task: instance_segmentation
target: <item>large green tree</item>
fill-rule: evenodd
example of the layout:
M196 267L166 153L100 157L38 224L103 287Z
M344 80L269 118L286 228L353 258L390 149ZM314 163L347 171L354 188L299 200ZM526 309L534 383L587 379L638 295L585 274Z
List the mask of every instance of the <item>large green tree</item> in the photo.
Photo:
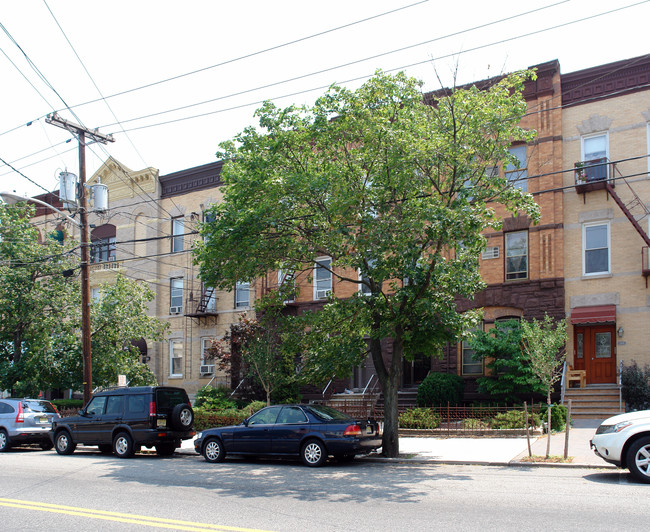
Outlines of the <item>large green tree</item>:
M237 280L253 280L275 269L311 273L316 257L330 256L335 293L321 311L305 314L307 340L303 345L303 368L315 381L347 373L370 352L385 400L383 451L388 457L399 454L397 400L403 361L419 354L436 355L447 341L453 341L478 323L479 312L457 313L455 297L470 297L484 286L478 271L478 256L485 245L482 230L500 225L492 205L501 204L508 210L538 218L538 209L532 198L511 185L492 169L515 160L507 152L513 141L529 142L535 134L518 126L526 109L521 90L531 71L509 75L486 89L451 90L426 103L419 82L403 74L387 75L379 72L355 91L334 85L311 106L281 109L267 102L257 112L260 128L248 127L216 155L229 161L220 175L226 185L222 204L212 207L213 218L201 229L205 239L196 252L205 283L231 289ZM340 286L365 287L353 297L336 298Z
M81 302L78 257L73 253L79 244L72 241L62 243L48 235L41 237L32 222L33 210L30 206L0 206L0 372L0 388L13 390L16 395L33 395L42 390L57 388L82 389ZM132 384L150 384L156 381L148 366L140 362L138 348L130 341L139 339L162 340L165 327L161 321L147 315L147 305L153 298L153 293L146 285L118 276L114 283L102 286L100 299L91 301L91 343L93 383L96 387L117 384L117 374L125 374Z

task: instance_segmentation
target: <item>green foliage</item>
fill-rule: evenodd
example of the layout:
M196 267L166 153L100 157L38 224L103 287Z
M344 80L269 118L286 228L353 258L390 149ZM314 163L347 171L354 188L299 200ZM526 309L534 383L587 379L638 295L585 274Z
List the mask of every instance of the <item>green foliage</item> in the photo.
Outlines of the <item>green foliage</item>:
M558 432L565 430L566 426L567 407L563 405L555 404L551 404L551 430ZM542 405L540 412L541 419L547 421L548 405Z
M519 320L496 321L494 328L486 332L478 331L471 343L475 360L485 360L485 367L489 370L490 376L479 377L477 381L479 393L490 395L493 400L501 402L514 403L533 393L541 393L545 391L532 369L527 357L523 354L521 344L521 328Z
M627 411L640 410L644 410L650 408L650 366L646 364L643 368L639 367L635 360L628 365L624 365L621 378L622 386L622 396L626 404Z
M448 403L453 404L457 404L462 401L464 382L462 378L454 374L442 373L429 373L418 387L417 396L417 403L420 407L446 405Z
M64 272L73 271L79 266L70 250L76 243L72 240L47 238L40 243L37 230L31 225L32 207L4 206L0 207L0 279L0 357L0 388L12 390L15 395L34 396L41 390L61 388L83 389L81 331L81 294L79 276L64 276ZM114 284L102 287L101 301L91 301L91 341L93 386L109 386L117 383L118 374L124 374L131 385L155 384L155 378L147 366L139 361L139 351L130 341L139 339L162 340L165 327L162 322L148 315L148 304L153 298L153 293L146 285L118 276Z
M413 408L404 412L399 415L399 424L400 428L421 429L433 429L438 427L441 422L440 416L433 410L429 408Z
M246 412L241 410L231 409L216 410L206 409L200 407L194 409L194 427L197 432L210 428L223 426L236 425L240 424L247 416Z
M470 430L484 430L489 428L489 424L482 420L478 419L471 418L467 418L462 420L462 425L463 429Z
M55 399L50 402L59 410L75 409L77 410L83 408L83 400L75 399Z
M194 406L197 408L202 408L206 410L214 410L231 409L236 407L236 401L230 398L231 390L222 386L216 387L208 386L204 386L197 391Z
M490 426L494 429L521 429L525 428L525 412L522 410L511 410L511 411L500 413L490 420ZM541 422L539 414L528 412L528 421L529 427L535 427L540 426Z
M220 175L225 184L223 201L210 209L209 221L202 225L196 255L205 284L229 290L239 280L257 279L279 269L293 273L295 279L312 277L316 257L331 256L334 292L321 312L308 312L295 318L303 327L293 353L302 355L301 374L313 384L326 383L333 375L346 376L370 352L384 395L391 398L384 431L384 453L397 455L397 385L403 360L412 360L415 355L438 356L440 348L477 324L480 312L456 312L457 297L471 297L485 286L478 271L478 258L486 243L481 231L501 225L493 204L539 219L539 209L532 197L486 169L516 162L508 151L513 141L531 142L536 134L519 126L526 109L522 88L533 72L513 73L486 89L450 90L436 96L435 106L424 103L420 82L401 73L392 76L379 72L355 91L334 85L311 106L280 108L268 101L256 112L260 128L248 127L233 140L222 144L218 157L227 161ZM386 339L391 339L391 357L385 356ZM359 271L366 293L358 295ZM354 295L339 299L335 292Z

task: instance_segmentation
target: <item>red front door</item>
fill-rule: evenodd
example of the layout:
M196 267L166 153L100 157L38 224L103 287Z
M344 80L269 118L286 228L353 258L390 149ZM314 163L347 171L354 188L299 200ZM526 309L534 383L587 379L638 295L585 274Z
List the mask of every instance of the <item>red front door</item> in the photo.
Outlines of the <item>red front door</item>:
M616 383L616 377L615 325L599 325L597 326L576 326L574 342L574 369L586 369L586 384L593 384Z

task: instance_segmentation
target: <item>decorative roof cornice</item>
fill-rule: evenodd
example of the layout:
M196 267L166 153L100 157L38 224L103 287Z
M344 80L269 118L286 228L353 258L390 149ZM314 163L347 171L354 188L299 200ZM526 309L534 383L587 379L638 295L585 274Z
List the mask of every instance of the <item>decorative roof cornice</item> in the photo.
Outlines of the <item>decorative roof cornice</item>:
M215 162L176 172L159 177L161 188L161 198L170 197L208 188L218 187L223 184L220 179L221 169L224 163L223 161Z

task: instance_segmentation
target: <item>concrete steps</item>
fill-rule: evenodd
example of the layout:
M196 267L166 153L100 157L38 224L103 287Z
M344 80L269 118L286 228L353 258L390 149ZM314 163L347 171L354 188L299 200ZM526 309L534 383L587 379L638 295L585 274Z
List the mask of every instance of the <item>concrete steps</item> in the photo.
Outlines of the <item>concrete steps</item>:
M589 385L584 388L569 388L565 389L564 404L566 407L571 399L572 413L572 419L604 419L625 412L625 404L619 400L619 389L617 385Z

